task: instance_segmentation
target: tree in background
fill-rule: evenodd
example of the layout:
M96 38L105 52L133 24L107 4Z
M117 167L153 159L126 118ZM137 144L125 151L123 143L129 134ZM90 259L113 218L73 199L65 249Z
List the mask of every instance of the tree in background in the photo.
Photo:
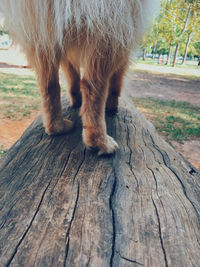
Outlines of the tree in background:
M196 5L194 8L194 10L192 13L191 17L192 23L191 22L188 26L186 38L186 42L183 59L181 64L185 64L186 59L188 52L189 52L194 55L195 55L196 51L195 47L197 47L196 44L197 42L197 45L200 41L200 12L198 12L198 9L200 9L200 6ZM192 38L194 40L192 44L190 45ZM200 57L200 54L197 55ZM189 45L190 46L190 50L189 47Z
M162 14L163 14L160 21L158 23L160 24L160 28L164 29L163 30L162 32L168 49L167 55L168 53L166 64L169 65L173 46L174 46L176 41L177 31L178 20L180 20L176 13L177 7L177 1L162 0Z
M198 43L197 41L194 45L195 51L196 49L196 55L198 56L199 62L199 66L200 64L200 40Z
M166 65L170 64L170 60L173 49L174 51L173 61L172 65L176 67L176 63L179 52L183 55L182 64L184 64L187 57L188 51L195 53L194 44L199 41L200 35L199 36L200 16L200 0L163 0L161 6L161 12L158 18L155 20L152 31L144 38L142 46L143 51L149 50L149 46L151 45L153 53L156 52L159 56L163 53L168 54ZM196 40L193 44L192 39ZM142 56L145 58L145 55Z
M173 66L176 66L176 62L180 45L183 39L183 36L186 31L191 18L192 12L193 2L195 2L190 0L188 1L184 0L178 2L177 15L180 17L178 18L182 18L182 22L181 20L177 25L176 45L175 50L173 62Z

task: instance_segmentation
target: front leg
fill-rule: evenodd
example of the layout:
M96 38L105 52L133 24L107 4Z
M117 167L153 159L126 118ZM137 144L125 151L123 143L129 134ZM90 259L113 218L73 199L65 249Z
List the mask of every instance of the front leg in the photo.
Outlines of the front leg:
M40 86L42 98L43 112L43 123L45 128L45 132L50 135L52 135L63 134L69 132L72 128L72 122L63 118L61 103L60 94L60 90L58 70L58 64L57 66L53 65L49 65L47 61L43 60L39 70L38 68L37 70L38 78Z
M81 112L83 127L83 140L86 146L87 147L98 148L98 155L107 154L111 154L115 152L118 147L117 143L115 142L113 138L106 134L105 111L105 107L107 95L107 81L101 82L97 80L91 81L88 81L85 77L81 82L82 104L81 108Z
M121 93L121 91L123 79L127 65L127 63L125 63L123 67L122 67L111 76L108 93L108 96L106 104L106 110L110 113L114 114L117 113L118 109L118 105L119 97Z
M72 107L80 107L81 105L81 100L80 83L80 72L77 70L75 68L67 59L63 59L62 64L62 68L64 72L68 82L69 88L69 93Z

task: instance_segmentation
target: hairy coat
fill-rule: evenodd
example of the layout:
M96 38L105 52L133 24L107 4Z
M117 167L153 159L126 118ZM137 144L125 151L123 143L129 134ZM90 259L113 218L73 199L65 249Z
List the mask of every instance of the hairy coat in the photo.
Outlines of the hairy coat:
M71 122L63 119L60 101L60 90L58 72L59 66L62 66L68 80L71 102L72 106L81 106L81 113L83 125L83 139L87 147L97 147L99 150L99 154L112 153L116 150L117 144L111 137L106 134L105 115L105 108L113 112L117 112L118 99L121 89L123 77L128 63L128 59L131 51L136 48L150 21L155 10L158 5L159 0L41 0L0 0L0 8L6 19L6 24L14 40L21 45L27 57L29 64L35 69L41 90L43 102L44 125L45 129L48 134L57 134L64 133L70 130L72 126ZM80 78L80 68L84 70Z

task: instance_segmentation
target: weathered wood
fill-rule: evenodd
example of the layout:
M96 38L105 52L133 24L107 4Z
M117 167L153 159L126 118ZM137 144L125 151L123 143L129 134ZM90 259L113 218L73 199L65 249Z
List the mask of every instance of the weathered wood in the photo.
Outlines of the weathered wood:
M116 116L107 118L108 131L117 141L120 147L119 151L114 156L98 157L95 152L86 150L81 139L81 125L77 111L72 110L67 106L65 113L69 117L74 117L77 121L75 130L69 135L50 137L45 134L39 117L25 132L18 142L10 149L0 166L0 266L173 266L199 266L200 262L200 219L200 175L188 162L157 135L153 126L126 100L122 99L119 112Z

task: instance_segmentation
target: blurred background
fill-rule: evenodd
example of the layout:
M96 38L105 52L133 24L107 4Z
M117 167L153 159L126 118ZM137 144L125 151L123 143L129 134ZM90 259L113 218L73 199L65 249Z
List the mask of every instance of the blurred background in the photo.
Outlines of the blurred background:
M181 65L195 66L200 64L199 59L200 61L200 1L196 0L163 0L161 5L161 9L160 14L154 22L152 30L144 37L141 49L142 50L141 55L143 60L150 59L157 59L158 64L164 64L168 65L172 64L172 66Z

